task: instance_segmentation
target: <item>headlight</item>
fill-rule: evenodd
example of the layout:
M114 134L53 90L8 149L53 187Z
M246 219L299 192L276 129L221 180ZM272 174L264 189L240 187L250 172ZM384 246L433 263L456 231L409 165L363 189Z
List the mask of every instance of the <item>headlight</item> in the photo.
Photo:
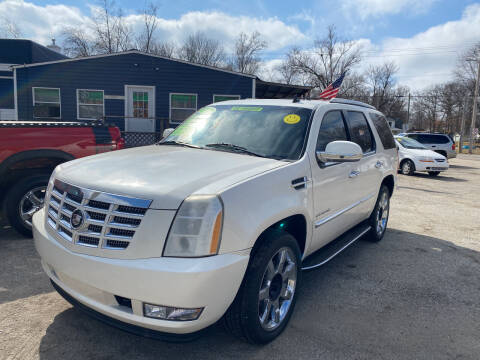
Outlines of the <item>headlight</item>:
M422 162L434 162L433 158L427 157L419 157L419 161Z
M215 195L193 195L184 200L179 209L172 224L167 240L163 255L171 257L199 257L213 255L217 254L220 244L223 220L223 205L219 197Z

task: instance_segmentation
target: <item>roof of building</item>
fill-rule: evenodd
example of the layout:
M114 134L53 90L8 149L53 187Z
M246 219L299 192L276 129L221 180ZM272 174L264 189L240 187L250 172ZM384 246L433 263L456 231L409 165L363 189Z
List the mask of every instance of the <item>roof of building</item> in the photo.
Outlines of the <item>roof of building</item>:
M34 67L60 63L64 63L82 61L115 56L120 56L130 54L136 54L158 58L170 61L178 62L194 66L201 67L233 74L253 78L257 78L253 75L250 75L216 67L212 66L199 64L186 61L174 58L170 58L162 56L144 52L137 50L128 50L128 51L97 55L90 56L84 57L70 58L62 59L54 61L49 61L31 64L13 66L13 68Z
M69 59L65 55L61 54L46 47L30 40L18 39L0 39L0 63L5 64L30 64L51 61L56 61L65 59Z

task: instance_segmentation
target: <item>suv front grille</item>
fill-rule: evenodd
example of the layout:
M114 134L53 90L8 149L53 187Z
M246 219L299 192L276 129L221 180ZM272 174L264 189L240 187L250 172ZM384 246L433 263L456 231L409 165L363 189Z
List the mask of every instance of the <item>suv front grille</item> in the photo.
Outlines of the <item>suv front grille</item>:
M47 195L47 213L46 223L52 228L64 239L77 245L98 248L116 250L125 250L133 240L135 233L151 203L150 200L133 198L85 189L56 180L53 187Z

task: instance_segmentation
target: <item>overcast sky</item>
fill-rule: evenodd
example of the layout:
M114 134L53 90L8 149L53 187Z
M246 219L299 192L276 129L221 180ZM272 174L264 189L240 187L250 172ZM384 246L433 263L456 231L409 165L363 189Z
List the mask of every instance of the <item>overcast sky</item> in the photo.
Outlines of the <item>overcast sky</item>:
M401 84L417 89L448 80L455 66L457 56L480 39L480 2L465 0L338 0L334 1L314 0L289 1L285 0L262 1L214 0L190 1L185 0L165 1L159 0L159 26L156 39L180 42L192 32L200 31L225 43L228 52L239 32L259 31L270 45L264 54L269 69L279 62L291 46L296 45L308 48L316 37L324 35L327 25L334 24L342 37L360 41L363 45L365 60L362 66L387 60L394 60L399 67L398 80ZM85 26L95 1L47 0L22 1L18 0L0 0L0 17L6 17L17 24L25 38L47 45L52 37L60 38L60 29L66 25ZM141 17L136 15L143 1L117 0L127 16L128 23L134 28L141 25Z

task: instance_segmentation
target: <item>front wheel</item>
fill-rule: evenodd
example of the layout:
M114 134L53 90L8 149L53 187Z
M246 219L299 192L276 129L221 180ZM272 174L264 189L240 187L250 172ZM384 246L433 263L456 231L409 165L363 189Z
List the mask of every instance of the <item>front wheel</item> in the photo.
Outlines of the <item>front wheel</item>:
M378 242L383 239L388 223L390 203L390 191L386 185L382 185L380 189L376 204L372 213L368 221L371 228L367 235L367 239L373 242Z
M404 175L413 175L415 170L415 166L413 162L410 160L406 160L402 162L401 167L401 173Z
M281 334L289 321L295 305L297 291L301 278L301 254L296 239L288 233L281 231L277 231L268 234L252 258L248 267L241 287L234 301L224 316L224 323L227 329L235 335L239 336L252 343L263 344L271 341Z
M34 213L40 209L43 205L44 200L49 178L49 174L36 174L24 178L10 188L6 200L6 214L12 227L22 234L28 237L32 237L32 217Z

